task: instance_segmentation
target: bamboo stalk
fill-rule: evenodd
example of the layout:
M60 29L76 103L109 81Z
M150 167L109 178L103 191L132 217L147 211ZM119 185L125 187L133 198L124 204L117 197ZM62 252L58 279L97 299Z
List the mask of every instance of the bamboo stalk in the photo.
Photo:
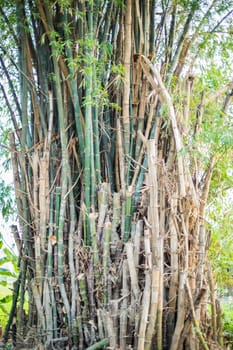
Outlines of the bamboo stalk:
M101 241L101 235L103 230L105 217L107 212L108 204L108 195L107 188L108 184L107 183L103 183L99 191L98 192L98 206L99 212L98 216L97 229L97 237L98 241Z
M80 273L82 274L79 274L78 279L79 283L79 287L80 297L83 304L82 311L82 320L84 323L87 322L88 318L88 301L86 287L86 281L84 273Z
M41 304L40 294L37 285L36 281L33 280L31 283L31 285L33 296L36 306L37 311L38 319L40 323L40 325L42 329L43 336L46 330L46 323L43 311L42 302Z
M83 154L84 150L84 137L82 124L84 123L83 120L82 111L81 111L79 98L77 86L76 77L75 71L72 64L69 64L68 67L70 73L69 77L71 81L72 99L73 106L74 110L74 115L76 127L78 138L80 150L80 154ZM67 45L66 48L68 59L69 59L71 63L73 59L72 52L69 45ZM67 35L68 37L68 32Z
M97 285L99 282L99 277L100 279L99 273L100 263L98 245L96 227L96 214L94 213L90 213L89 216L90 231L91 237L92 246L93 254L93 259L94 269L95 281Z
M125 178L125 168L124 155L123 142L122 137L121 124L119 118L117 120L117 147L119 164L120 174L120 182L122 194L123 198L124 198L126 193Z
M92 121L93 117L92 113L93 95L93 64L92 60L93 56L93 51L89 41L89 46L86 51L87 56L88 55L89 59L86 63L85 72L85 99L86 97L85 106L85 123L84 136L85 142L84 155L84 199L87 212L87 215L89 215L91 206L94 210L95 205L95 201L94 197L95 193L95 178L94 159L93 130L93 125ZM88 21L87 25L88 33L88 40L91 41L93 40L93 3L88 4ZM91 238L88 231L88 219L87 222L87 240L86 244L91 246Z
M94 173L96 177L97 186L101 184L101 169L100 148L100 142L99 131L98 108L99 102L97 97L93 96L93 108L92 106L93 112L93 124L94 154ZM93 91L97 90L97 82L96 71L96 67L95 62L93 65L92 63L93 73Z
M195 311L194 307L193 300L190 288L188 281L187 279L185 285L186 287L188 296L190 304L192 318L193 324L195 328L196 333L201 345L204 350L209 350L209 348L207 344L199 327L199 326L198 322L196 318Z
M139 27L140 37L139 44L140 42L139 49L139 53L142 53L142 47L144 43L144 35L142 23L142 17L140 13L140 11L139 0L136 0L135 6L136 10L136 15Z
M135 185L140 171L144 174L145 160L143 166L142 164L146 146L145 142L144 142L141 147L140 153L138 158L137 160L137 164L131 184L131 185L133 189ZM149 116L147 122L146 129L144 135L142 135L146 138L143 140L147 140L149 137L149 133L150 135L152 121L153 117L154 109L154 105L152 102L150 105ZM138 130L138 136L140 137L142 134L140 130ZM160 123L159 121L157 128L158 129L160 129ZM140 183L140 181L137 182Z
M114 193L113 196L113 216L112 221L111 240L111 248L114 252L115 251L119 238L117 231L117 226L119 225L120 221L120 193Z
M176 145L176 150L178 155L177 157L177 161L179 173L178 175L180 187L180 192L182 197L185 197L186 193L185 184L183 162L180 152L183 148L182 141L178 127L177 122L175 110L172 101L171 97L166 88L162 80L161 76L159 72L151 62L143 55L143 59L150 68L154 74L158 82L158 86L155 82L153 78L150 78L150 76L144 65L142 65L145 73L150 80L150 82L157 92L161 102L166 104L169 110L169 116L171 121L173 133Z
M183 118L183 129L184 135L187 135L189 128L189 120L190 104L191 92L193 83L193 79L195 79L191 76L189 76L186 81L186 99L184 107Z
M98 309L97 310L97 321L99 333L99 335L101 339L104 338L104 324L102 314L103 314L102 310Z
M69 325L71 328L70 309L70 308L68 300L67 295L64 285L63 275L64 269L64 251L63 232L63 228L64 222L60 220L64 220L63 214L65 210L65 206L66 202L64 198L61 199L62 191L61 187L57 187L56 190L56 226L57 248L57 277L59 286L63 301L67 316ZM60 217L60 213L62 213L62 217Z
M33 194L32 194L34 210L34 220L35 230L36 234L39 234L40 213L39 206L39 161L39 156L37 151L35 151L32 155L31 160L32 164L33 180Z
M105 223L104 236L104 242L103 259L102 263L103 269L104 289L104 304L106 308L108 304L107 281L108 277L108 265L110 262L110 248L111 232L112 226L111 222L107 222Z
M180 336L184 326L185 314L186 313L185 306L185 291L186 273L184 272L180 272L179 277L179 283L178 296L177 315L177 319L175 329L172 338L172 340L170 348L172 350L179 350L178 345L179 347L179 344Z
M65 215L66 209L67 199L66 195L68 187L68 176L70 172L68 159L67 148L66 120L64 111L59 68L57 60L56 48L53 41L51 37L49 38L51 45L52 58L54 69L54 78L55 90L57 101L58 116L61 145L62 157L62 176L61 197L61 201L59 215L59 224L57 232L58 265L58 282L60 291L66 312L69 330L71 330L71 322L70 307L67 295L64 284L63 276L64 260L63 251L64 253L64 239L63 234L65 222ZM47 5L44 6L47 19L48 26L54 30L52 16L50 10Z
M134 259L134 263L136 268L138 268L139 264L139 261L141 249L141 238L143 234L143 222L142 220L138 220L135 226L135 234L132 234L133 243Z
M206 240L206 235L204 225L200 223L199 230L199 255L197 269L197 278L196 276L197 283L197 287L199 291L202 288L203 284L204 269L205 263L205 252L206 246L205 248Z
M68 248L68 255L69 267L71 282L71 318L72 322L75 320L76 316L76 298L77 292L76 275L74 259L75 259L74 252L74 241L76 222L77 221L75 209L75 201L72 187L72 183L71 176L69 176L69 186L70 188L69 193L69 197L70 219L69 237Z
M102 349L106 346L107 346L109 342L107 338L105 338L86 348L86 350L93 350Z
M43 306L45 315L46 335L46 341L49 342L53 339L53 319L52 300L51 295L49 287L49 284L47 280L44 281L43 290Z
M42 274L43 272L43 259L44 261L43 254L45 250L45 249L47 237L47 227L49 208L49 186L48 182L49 178L49 156L48 151L44 151L43 157L40 161L40 167L39 171L40 175L39 180L39 197L40 219L40 223L39 221L40 229L40 240L42 257L41 266Z
M175 192L171 199L171 210L169 222L170 234L170 243L171 265L171 278L169 292L169 307L168 330L169 344L172 340L172 337L174 332L175 324L175 312L177 300L177 293L179 281L179 276L178 245L178 236L176 219L177 211L177 193Z
M92 343L95 341L96 337L95 317L96 315L96 304L97 302L97 306L100 302L99 298L98 297L98 293L96 296L97 300L95 303L95 287L98 291L99 283L99 271L95 272L96 268L94 266L93 260L94 260L92 256L91 258L88 267L87 275L88 273L87 284L88 303L89 311L89 318L88 323L84 323L84 334L86 337L86 342Z
M145 255L145 265L147 269L152 270L152 256L150 244L150 231L149 229L145 229L144 234L144 239Z
M145 350L149 350L151 347L153 337L155 333L156 327L155 329L157 318L158 303L159 295L159 280L160 274L158 268L152 267L151 288L151 297L149 314L150 316L148 326L146 331L145 344Z
M17 208L19 215L19 221L22 232L23 232L23 226L24 224L22 218L23 220L23 203L21 195L21 181L19 171L19 167L17 153L15 139L15 137L13 133L11 133L10 136L11 155L11 159L13 171L13 177L15 193Z
M138 341L138 345L137 350L144 350L146 347L146 330L148 322L149 311L151 294L151 278L149 270L145 272L145 284L142 301L142 308L140 324L139 330Z
M24 324L23 318L24 312L25 294L26 277L27 269L27 261L23 260L21 260L20 268L21 274L22 272L21 276L19 296L19 305L17 311L17 329L18 337L22 336L23 332Z
M125 79L123 91L122 114L123 130L124 150L124 154L127 155L130 153L130 113L129 115L130 109L129 103L130 97L130 76L131 54L131 38L132 16L132 0L126 0L125 18L124 23L124 55L123 62L125 69Z
M138 119L137 132L140 131L143 133L144 127L145 113L146 105L146 101L147 87L148 85L146 80L143 80L143 84L141 89L140 104L139 103ZM137 159L138 160L140 152L141 146L141 139L139 138L136 139L135 155L135 159Z
M35 242L35 268L36 266L35 273L37 286L40 290L41 293L42 291L42 279L41 262L42 258L43 260L41 253L41 240L39 235L37 235L34 240Z
M9 316L5 329L3 337L3 342L6 343L7 343L9 336L10 329L13 322L13 320L16 314L17 301L18 301L20 287L21 277L21 272L20 272L17 279L13 284L13 296L11 308Z
M137 272L136 269L134 262L134 258L133 243L131 242L127 242L125 245L128 264L130 277L131 285L131 290L135 298L135 302L137 303L139 296L140 289L139 289Z
M127 260L123 260L122 281L122 298L123 298L120 309L120 348L124 350L126 349L127 333L127 321L128 317L127 316L128 296L130 292L129 293L128 282L128 264Z
M128 242L130 236L131 226L131 209L132 193L132 189L133 188L129 187L126 193L125 208L125 213L124 218L125 216L124 232L123 238L124 242Z
M114 330L113 321L111 316L109 312L106 312L105 314L107 329L109 342L109 346L113 349L116 349L117 344L116 343L116 336Z
M158 201L158 193L157 170L157 151L155 145L155 139L151 139L147 141L148 149L148 184L150 187L150 192L149 215L149 220L151 223L151 230L152 252L152 262L154 266L159 266L159 261L158 261L160 254L159 248L158 248L157 244L159 236L159 230L160 232L159 224Z

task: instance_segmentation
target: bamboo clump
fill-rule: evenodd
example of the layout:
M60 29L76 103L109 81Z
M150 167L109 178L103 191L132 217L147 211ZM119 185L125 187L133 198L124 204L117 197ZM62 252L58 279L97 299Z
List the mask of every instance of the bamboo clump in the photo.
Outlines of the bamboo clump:
M12 306L17 322L16 346L26 345L28 330L35 330L34 340L27 344L39 349L142 349L174 350L189 349L191 336L196 328L196 348L209 349L207 341L222 342L221 334L217 334L215 317L213 312L213 337L207 340L208 327L198 317L198 308L206 315L207 305L202 303L204 292L207 288L206 235L203 219L215 158L205 167L194 160L195 155L182 153L187 134L193 133L190 115L192 88L190 77L175 77L188 87L186 98L180 96L180 106L173 97L176 92L171 80L182 66L186 32L194 15L192 7L183 32L178 39L179 46L176 51L173 44L175 31L171 21L170 39L163 43L162 32L168 21L156 22L153 15L156 11L156 1L124 1L68 1L70 8L63 6L61 1L54 2L38 0L17 2L18 25L17 29L19 62L20 98L13 94L21 132L16 127L10 138L11 155L20 232L20 279L15 289L19 301ZM163 44L166 55L166 67L154 64ZM194 163L200 165L195 171L203 174L200 186L195 185L192 174ZM26 323L22 321L27 298L29 306ZM11 317L4 337L7 342L12 324Z

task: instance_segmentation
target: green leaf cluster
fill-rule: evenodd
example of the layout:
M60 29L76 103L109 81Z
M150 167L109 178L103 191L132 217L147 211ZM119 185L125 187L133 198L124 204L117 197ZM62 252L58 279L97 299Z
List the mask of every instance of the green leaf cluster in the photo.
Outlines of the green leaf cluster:
M13 214L13 210L14 202L13 195L12 197L13 190L11 185L6 185L5 181L1 180L0 183L0 209L2 213L2 215L5 221L8 221L10 216Z

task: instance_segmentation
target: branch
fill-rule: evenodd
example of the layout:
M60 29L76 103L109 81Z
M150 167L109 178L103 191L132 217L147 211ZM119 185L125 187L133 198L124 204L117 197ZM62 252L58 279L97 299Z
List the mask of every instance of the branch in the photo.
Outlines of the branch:
M215 26L211 31L211 33L214 33L219 26L223 23L226 18L230 16L233 12L233 9L225 15Z
M143 70L152 86L156 91L160 100L160 102L164 104L168 107L169 115L171 122L174 137L176 146L177 155L178 171L178 175L180 184L180 188L181 196L185 197L186 193L184 173L183 164L182 158L180 154L179 154L183 147L180 133L178 128L175 111L171 97L163 82L160 74L156 67L154 66L148 58L142 55L142 57L145 62L149 67L153 73L157 81L157 84L147 69L145 69L145 65L141 61Z
M220 96L227 92L228 90L233 88L233 82L231 82L226 85L222 87L210 95L209 96L208 98L204 99L204 105L206 105L211 102L215 100Z

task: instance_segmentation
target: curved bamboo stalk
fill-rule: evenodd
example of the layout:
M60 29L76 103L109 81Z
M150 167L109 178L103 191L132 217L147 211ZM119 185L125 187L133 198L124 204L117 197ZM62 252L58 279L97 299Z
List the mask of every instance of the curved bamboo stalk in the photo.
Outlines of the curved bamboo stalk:
M158 87L160 88L158 96L159 96L161 103L165 103L169 110L169 116L171 121L173 133L176 145L177 156L178 170L179 171L178 175L180 186L180 193L181 197L185 197L186 193L184 174L183 163L182 157L180 153L183 147L182 142L181 136L178 128L176 115L173 103L171 97L166 88L163 82L159 72L153 64L144 56L142 56L147 65L148 65L154 74L157 81L158 81L158 85L155 83L153 78L149 76L147 71L144 66L144 71L149 79L150 83L152 83L153 88L158 92Z

